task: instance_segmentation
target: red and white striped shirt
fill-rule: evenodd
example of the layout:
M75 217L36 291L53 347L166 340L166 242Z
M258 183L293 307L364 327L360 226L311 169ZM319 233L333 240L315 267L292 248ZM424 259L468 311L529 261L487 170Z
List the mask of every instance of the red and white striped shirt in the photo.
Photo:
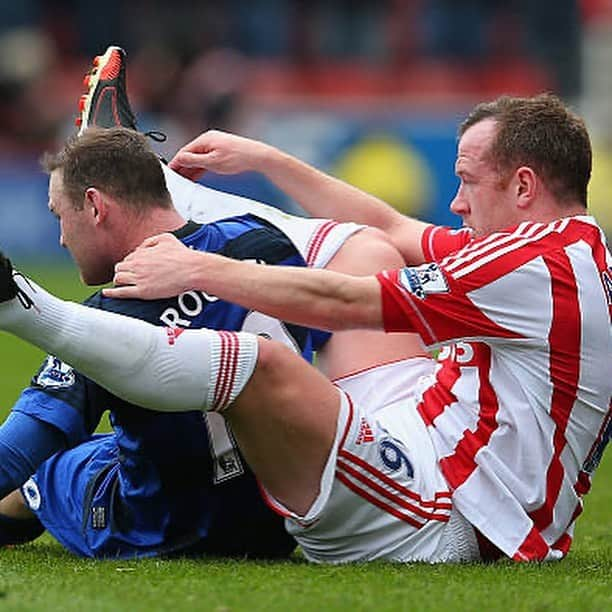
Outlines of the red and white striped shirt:
M591 217L583 216L556 220L549 224L526 222L513 229L473 240L469 232L430 227L423 238L424 251L433 263L379 274L386 331L417 331L428 347L442 347L435 382L424 390L418 409L434 442L442 471L453 492L453 500L460 512L504 553L516 560L540 560L561 558L569 551L575 522L582 509L582 497L589 490L591 478L611 433L612 357L611 313L612 307L612 259L602 232Z

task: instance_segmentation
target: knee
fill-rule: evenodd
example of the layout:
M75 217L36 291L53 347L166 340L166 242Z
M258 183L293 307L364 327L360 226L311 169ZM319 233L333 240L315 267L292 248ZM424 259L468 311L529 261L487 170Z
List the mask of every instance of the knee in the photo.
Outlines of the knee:
M292 401L298 393L304 373L304 369L308 370L309 364L300 356L280 342L258 338L258 350L257 363L249 384L250 396L264 397L268 400L274 399L280 401Z
M260 374L268 376L277 376L286 368L288 363L295 357L301 360L302 358L297 356L294 352L283 344L277 341L268 339L262 337L258 337L258 343L257 370Z

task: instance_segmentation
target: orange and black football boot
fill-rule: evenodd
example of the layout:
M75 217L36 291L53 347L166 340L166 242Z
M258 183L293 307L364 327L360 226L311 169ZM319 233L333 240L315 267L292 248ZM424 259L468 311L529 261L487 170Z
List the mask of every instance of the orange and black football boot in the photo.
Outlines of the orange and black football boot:
M79 104L79 115L75 122L79 129L79 135L86 129L93 126L104 128L117 127L121 126L136 130L136 119L128 100L126 85L126 52L118 46L109 46L104 54L94 59L92 70L85 76L84 83L88 91L80 97Z

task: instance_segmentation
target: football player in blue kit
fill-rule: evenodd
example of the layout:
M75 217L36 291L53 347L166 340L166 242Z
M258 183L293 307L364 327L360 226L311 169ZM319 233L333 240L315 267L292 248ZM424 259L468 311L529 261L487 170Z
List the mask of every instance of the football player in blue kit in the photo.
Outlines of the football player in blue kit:
M295 547L293 539L285 532L282 519L267 508L223 418L193 412L174 414L156 413L135 407L115 397L55 357L50 355L16 403L0 434L0 497L4 497L25 482L22 492L37 517L22 522L0 515L0 539L7 543L26 540L40 532L40 523L68 549L79 555L97 558L147 556L175 553L210 553L228 555L287 556ZM118 128L88 131L69 142L59 154L46 159L50 177L50 211L60 219L61 243L69 249L88 285L110 281L115 263L154 230L171 230L188 247L273 265L306 265L293 244L280 230L263 220L248 215L206 225L184 222L172 205L158 160L138 132ZM175 298L151 302L109 300L98 292L85 302L89 307L116 312L168 327L170 344L183 327L252 331L282 340L307 359L328 335L317 334L315 343L309 330L285 324L199 292L187 292ZM105 411L109 410L113 433L92 435Z
M233 436L221 415L209 413L152 413L115 397L56 357L50 355L0 430L0 545L31 540L45 528L73 553L99 558L201 553L274 557L287 556L296 546L283 527L283 521L264 504L257 483L236 448ZM61 241L71 252L86 283L97 284L111 280L114 266L147 235L169 230L189 247L262 263L322 267L364 275L402 264L402 258L381 234L356 224L293 217L263 204L205 188L182 177L157 161L153 164L135 125L125 86L125 53L119 47L109 47L88 79L89 92L81 106L79 141L72 141L59 156L46 160L50 176L50 210L60 218ZM387 362L400 362L421 350L415 335L413 346L402 337L361 331L333 335L292 326L198 292L189 291L171 299L153 302L109 300L96 293L86 304L98 309L121 313L168 328L163 343L186 342L180 329L204 327L219 330L244 330L281 341L310 360L313 350L323 349L317 362L328 378L336 379ZM170 360L159 365L158 376L171 394L190 387L194 376L201 376L201 363L195 360L188 372ZM219 378L216 401L228 403L238 392L242 357L224 359L228 367ZM137 381L144 359L133 349L134 359L116 374ZM105 410L110 409L113 434L91 435ZM85 325L77 318L68 322L58 309L57 319L84 338ZM130 339L111 332L106 341L130 353ZM236 346L234 334L224 331L221 349L231 357ZM167 194L158 174L162 171L178 212L166 202ZM79 174L95 168L96 174L74 182L69 165ZM89 126L109 128L120 124L133 130L88 131ZM162 393L154 398L162 410L172 409ZM31 341L53 340L41 330ZM183 217L195 218L207 224L184 223ZM148 354L153 359L158 351L153 346ZM157 184L153 193L141 188ZM16 333L21 325L5 327ZM52 352L67 348L53 344ZM4 297L0 286L0 311ZM143 167L133 166L140 157Z

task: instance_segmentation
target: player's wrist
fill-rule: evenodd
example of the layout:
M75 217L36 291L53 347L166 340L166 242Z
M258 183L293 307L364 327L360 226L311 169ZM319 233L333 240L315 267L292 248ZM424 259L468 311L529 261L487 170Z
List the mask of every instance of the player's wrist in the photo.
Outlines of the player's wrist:
M259 143L256 148L252 157L253 161L253 170L262 173L272 179L277 174L285 171L291 162L292 156L282 151L271 145L264 143Z

